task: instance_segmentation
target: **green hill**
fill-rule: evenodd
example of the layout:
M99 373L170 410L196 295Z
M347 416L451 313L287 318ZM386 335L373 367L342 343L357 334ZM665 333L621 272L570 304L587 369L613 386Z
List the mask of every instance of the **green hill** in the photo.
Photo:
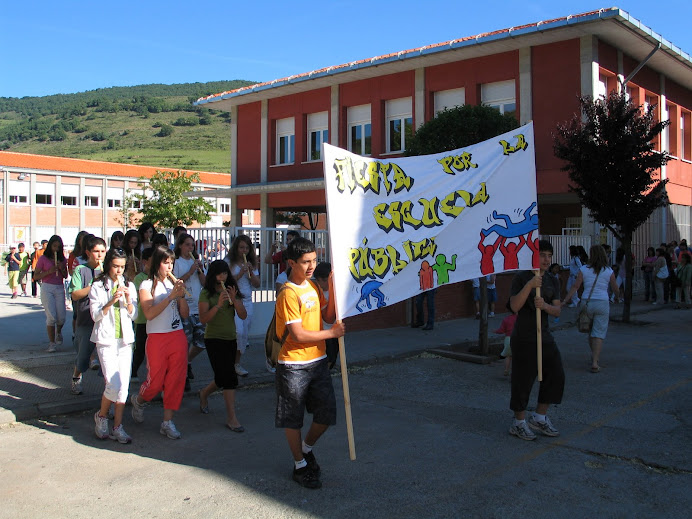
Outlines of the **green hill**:
M168 85L155 84L101 89L73 94L62 94L40 97L0 98L0 149L18 152L166 167L230 173L230 113L191 106L195 100L203 96L255 83L250 81L235 80L230 81Z

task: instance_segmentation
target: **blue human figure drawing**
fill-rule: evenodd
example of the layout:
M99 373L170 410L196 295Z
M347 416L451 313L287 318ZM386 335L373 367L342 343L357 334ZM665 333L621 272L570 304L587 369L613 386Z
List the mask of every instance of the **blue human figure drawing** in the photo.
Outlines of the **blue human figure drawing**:
M508 238L512 238L525 235L534 230L538 230L538 214L530 214L536 206L536 202L533 202L523 213L523 220L514 223L509 216L505 214L499 214L493 210L492 217L497 220L503 220L507 226L495 224L481 232L486 236L494 232L503 237Z
M365 301L368 309L372 309L370 298L374 297L377 303L377 308L386 307L385 296L379 289L383 283L375 280L366 282L361 288L361 296L355 306L359 313L363 311L359 306L361 302Z

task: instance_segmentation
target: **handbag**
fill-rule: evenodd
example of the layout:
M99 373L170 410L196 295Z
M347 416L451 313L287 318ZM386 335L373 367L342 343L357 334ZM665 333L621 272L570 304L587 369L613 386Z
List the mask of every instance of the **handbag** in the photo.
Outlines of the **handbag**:
M663 280L663 279L667 279L669 277L669 273L667 265L658 270L656 277Z
M580 307L577 321L578 331L582 333L590 333L593 325L593 319L588 316L587 310L588 304L590 300L592 295L599 276L600 276L600 270L595 279L586 302L581 309Z

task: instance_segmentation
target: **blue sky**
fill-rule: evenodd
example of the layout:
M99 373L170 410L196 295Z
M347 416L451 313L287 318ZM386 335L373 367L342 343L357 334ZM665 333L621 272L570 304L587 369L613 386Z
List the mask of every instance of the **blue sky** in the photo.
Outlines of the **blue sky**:
M609 7L605 2L561 0L505 1L420 0L380 1L376 0L318 1L197 2L172 0L121 0L114 2L31 0L27 2L6 2L1 15L4 47L0 61L0 97L20 97L79 92L103 87L158 83L176 83L239 79L265 81L320 68L508 27ZM623 0L618 6L688 53L692 53L692 32L689 27L692 10L689 0Z

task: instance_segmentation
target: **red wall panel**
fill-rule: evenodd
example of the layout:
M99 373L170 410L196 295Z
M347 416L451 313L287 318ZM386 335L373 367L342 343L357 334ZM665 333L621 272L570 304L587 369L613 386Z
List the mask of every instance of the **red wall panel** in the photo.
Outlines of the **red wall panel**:
M235 152L237 156L237 171L232 172L234 186L245 184L259 183L261 179L260 163L261 157L260 149L261 133L261 103L257 102L238 106L238 112L237 119L238 129L237 148Z

